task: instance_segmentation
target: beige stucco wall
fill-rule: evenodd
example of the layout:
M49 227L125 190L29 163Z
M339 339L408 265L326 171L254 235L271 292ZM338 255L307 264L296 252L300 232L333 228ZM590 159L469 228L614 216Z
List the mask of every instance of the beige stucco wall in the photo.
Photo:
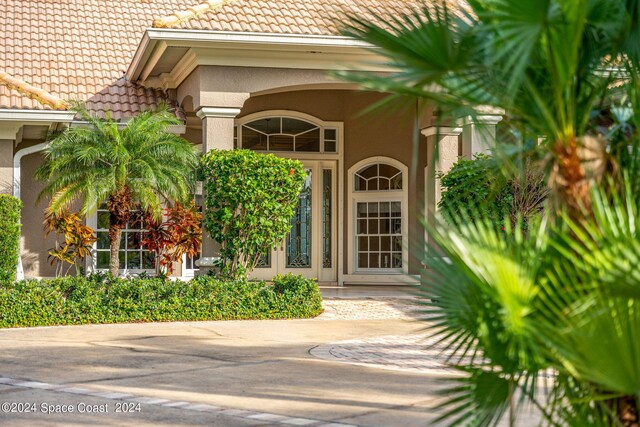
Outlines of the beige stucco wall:
M13 189L13 140L0 140L0 194L11 194Z
M40 277L49 277L55 275L55 268L48 263L48 250L54 246L54 238L52 234L45 239L43 230L44 212L48 204L48 198L37 203L37 198L43 187L43 183L35 181L34 175L37 168L41 165L43 158L42 153L35 153L23 157L21 163L21 196L24 206L22 214L22 228L21 253L25 278ZM33 145L41 140L33 143L27 142L23 146Z
M276 88L315 84L328 84L336 82L323 70L263 68L257 67L200 66L189 75L177 90L177 99L179 103L188 96L193 97L193 105L196 110L201 106L220 107L240 107L250 95Z
M372 112L362 115L363 111L382 98L382 94L358 92L349 90L304 90L251 97L244 104L239 117L258 112L269 110L291 110L312 115L322 120L344 122L344 170L340 171L345 190L344 194L343 231L345 239L342 251L344 258L344 273L347 274L347 223L347 207L350 202L347 189L348 181L346 173L351 166L364 159L375 156L386 156L399 161L410 168L414 156L412 142L414 115L413 109L409 109L402 113L392 113L388 111ZM427 163L425 139L421 136L421 141L415 155L417 159L417 173L409 186L409 239L411 248L422 244L423 232L418 220L418 212L422 210L424 189L424 169ZM419 261L411 256L415 251L410 249L410 273L419 272Z

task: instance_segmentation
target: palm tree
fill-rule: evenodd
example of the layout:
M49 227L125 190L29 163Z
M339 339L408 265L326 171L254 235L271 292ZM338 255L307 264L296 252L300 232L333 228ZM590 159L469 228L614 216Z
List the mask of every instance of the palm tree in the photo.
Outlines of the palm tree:
M507 112L511 123L524 141L545 137L541 147L551 159L551 184L556 201L580 216L583 208L590 206L589 181L600 178L603 170L585 165L585 159L605 156L605 138L588 132L593 111L603 105L617 102L609 86L623 78L637 75L640 70L640 51L637 41L640 30L640 2L632 0L469 0L458 6L447 6L454 2L430 2L410 16L399 16L386 22L381 17L374 21L353 16L343 29L344 34L376 46L389 67L398 71L390 75L376 76L363 73L338 73L341 77L358 82L365 88L394 94L393 98L416 98L436 104L443 120L476 115L476 107L493 107ZM633 121L640 124L640 111L636 111Z
M194 146L181 137L168 132L168 128L181 123L164 104L155 112L149 111L143 112L122 125L108 116L104 120L90 113L84 105L78 104L75 109L79 118L85 123L78 126L73 126L53 137L45 151L45 161L35 174L37 178L47 182L39 197L51 196L50 212L62 212L71 202L80 201L82 214L94 211L105 201L110 215L109 237L110 245L109 271L116 278L119 273L119 250L123 230L130 218L132 209L138 208L159 218L163 203L173 200L184 202L191 198L194 181L194 172L198 159Z
M448 390L443 415L453 425L496 425L507 411L514 426L518 404L526 401L538 407L546 425L638 426L640 422L640 277L635 269L640 256L640 200L635 196L640 189L640 66L640 1L628 0L468 0L455 10L448 1L421 7L412 15L371 21L352 16L344 28L344 34L374 45L395 73L382 76L363 73L340 73L340 77L360 83L363 88L390 93L393 101L408 99L437 106L443 122L477 114L477 105L503 109L508 114L511 134L518 136L507 149L499 142L495 151L532 155L547 159L552 200L541 223L501 231L488 221L462 221L455 227L438 227L428 231L445 258L425 257L426 273L421 289L428 301L432 333L448 343L453 355L451 365L467 374ZM542 377L549 385L549 393L541 398L537 384Z

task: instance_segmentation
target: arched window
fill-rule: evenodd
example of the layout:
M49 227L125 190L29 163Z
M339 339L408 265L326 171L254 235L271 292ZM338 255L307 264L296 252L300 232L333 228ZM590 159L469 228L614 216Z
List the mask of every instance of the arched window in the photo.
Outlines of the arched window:
M407 203L408 205L406 182L407 167L392 158L376 157L361 161L350 169L351 203L351 238L353 255L349 270L355 273L394 273L407 271Z
M335 153L337 149L337 128L326 127L310 121L295 117L279 116L269 116L250 121L239 126L239 133L238 137L242 148L258 151L279 152Z
M389 164L381 163L377 163L372 165L364 167L355 173L354 188L355 191L378 191L403 190L402 172L397 168Z

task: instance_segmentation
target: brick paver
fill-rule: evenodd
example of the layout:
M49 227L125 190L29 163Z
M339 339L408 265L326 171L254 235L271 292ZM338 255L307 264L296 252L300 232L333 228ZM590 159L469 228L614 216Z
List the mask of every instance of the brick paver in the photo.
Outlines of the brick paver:
M328 343L313 348L310 352L314 356L327 360L343 362L371 367L422 373L433 373L454 375L458 372L445 365L452 357L452 353L444 343L426 333L401 336L393 335ZM359 299L349 298L330 298L323 301L325 312L316 319L323 320L388 320L392 319L411 320L426 319L425 306L418 298L363 298Z
M323 300L323 306L326 311L315 319L321 320L373 320L396 319L410 320L424 317L425 306L420 304L420 300L416 299L395 299L391 298L383 299L378 298L374 299L370 298L356 299L351 298L347 299L332 298Z
M413 334L415 335L398 336L394 335L354 340L349 340L321 345L310 350L311 354L322 359L333 361L343 362L370 367L413 372L418 373L436 373L440 375L456 375L456 371L446 366L446 362L451 358L452 354L447 346L426 334Z

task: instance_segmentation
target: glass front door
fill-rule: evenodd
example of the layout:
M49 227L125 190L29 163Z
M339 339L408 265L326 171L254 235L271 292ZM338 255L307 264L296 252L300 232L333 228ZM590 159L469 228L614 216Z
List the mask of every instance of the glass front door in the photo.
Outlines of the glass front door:
M336 215L336 183L335 162L327 161L302 161L307 174L294 215L291 220L291 229L288 235L284 240L265 256L260 266L253 271L254 278L269 280L275 275L290 273L316 279L323 282L334 282L338 279L335 258L337 241L335 237L337 228L334 219Z

